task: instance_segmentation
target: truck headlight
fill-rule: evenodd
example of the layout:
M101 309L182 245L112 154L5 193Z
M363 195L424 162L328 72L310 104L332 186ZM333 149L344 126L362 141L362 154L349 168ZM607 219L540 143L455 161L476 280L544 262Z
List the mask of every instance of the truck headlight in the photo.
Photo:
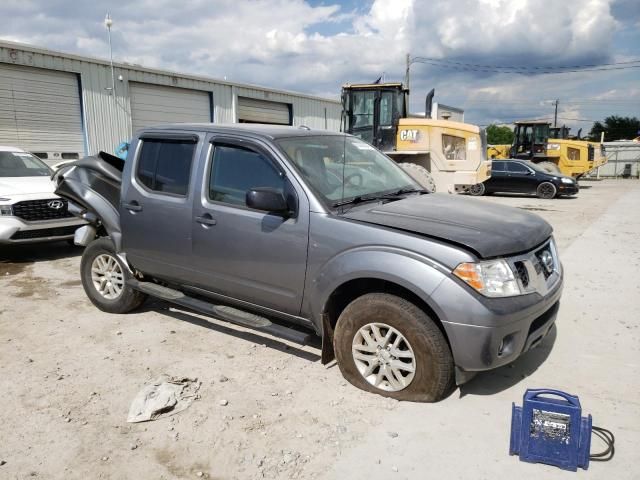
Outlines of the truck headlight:
M547 150L560 150L560 144L556 143L548 143L547 146Z
M5 216L9 216L13 215L12 206L10 205L0 205L0 215Z
M505 260L500 259L473 263L460 263L452 273L482 294L489 297L503 297L519 295L522 293L519 287L513 272Z
M561 178L561 182L565 184L573 184L574 182L573 180L569 178L563 178L565 177Z

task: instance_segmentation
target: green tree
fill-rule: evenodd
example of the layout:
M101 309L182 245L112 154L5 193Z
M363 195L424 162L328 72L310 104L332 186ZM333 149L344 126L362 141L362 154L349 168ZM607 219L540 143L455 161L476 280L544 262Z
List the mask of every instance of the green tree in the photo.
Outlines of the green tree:
M604 122L595 122L592 127L589 134L589 138L594 141L599 141L601 136L601 132L604 131L605 135L604 137L605 141L612 141L624 139L632 140L640 135L640 120L635 117L622 117L613 115L605 118Z
M514 134L510 128L506 126L502 126L491 124L486 128L487 136L487 140L488 144L493 145L497 145L506 144L511 145L513 140Z

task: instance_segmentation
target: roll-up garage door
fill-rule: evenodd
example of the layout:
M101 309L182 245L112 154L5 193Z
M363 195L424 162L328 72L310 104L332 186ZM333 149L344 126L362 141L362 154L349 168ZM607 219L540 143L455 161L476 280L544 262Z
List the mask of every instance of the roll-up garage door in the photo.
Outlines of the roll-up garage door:
M209 92L148 84L131 82L129 85L131 101L131 110L133 131L149 126L170 123L196 122L201 123L208 123L212 121L211 105Z
M0 63L0 145L14 146L33 152L62 152L82 155L84 151L84 141L79 83L76 73L64 72Z
M238 123L257 123L291 125L290 114L289 104L255 99L246 97L238 97Z

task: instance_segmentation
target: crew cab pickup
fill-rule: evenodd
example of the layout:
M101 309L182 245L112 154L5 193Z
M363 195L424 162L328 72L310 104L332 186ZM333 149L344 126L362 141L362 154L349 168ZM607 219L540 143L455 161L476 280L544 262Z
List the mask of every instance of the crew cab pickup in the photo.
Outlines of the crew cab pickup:
M322 362L336 360L344 377L356 387L401 400L438 401L476 372L495 368L513 361L544 338L555 322L564 278L550 225L532 213L458 196L427 193L393 161L363 141L349 135L300 128L253 125L178 124L142 129L133 139L125 162L104 152L62 167L55 177L58 195L68 200L71 211L89 223L76 233L76 243L87 245L81 261L81 279L88 298L104 312L124 313L138 308L147 296L157 297L195 311L303 343L313 332L322 338Z

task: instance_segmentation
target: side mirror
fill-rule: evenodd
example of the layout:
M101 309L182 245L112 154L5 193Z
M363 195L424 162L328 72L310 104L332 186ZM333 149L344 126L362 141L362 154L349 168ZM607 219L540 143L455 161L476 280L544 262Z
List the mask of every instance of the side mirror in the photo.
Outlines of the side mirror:
M249 190L246 194L246 205L250 208L274 213L285 214L289 214L289 209L286 201L282 193L275 189L267 187L260 187Z

